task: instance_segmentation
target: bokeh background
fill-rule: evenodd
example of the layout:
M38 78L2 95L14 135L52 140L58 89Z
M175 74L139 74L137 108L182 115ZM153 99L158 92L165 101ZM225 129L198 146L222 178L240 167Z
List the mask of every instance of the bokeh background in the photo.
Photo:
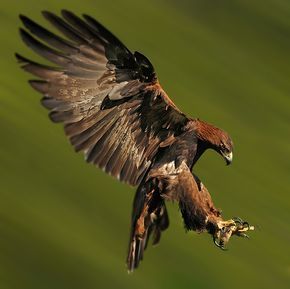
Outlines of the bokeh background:
M59 1L2 0L0 6L0 250L0 289L79 289L106 288L201 288L290 288L290 193L289 189L290 159L290 0L154 0L138 1L134 0L110 1L105 0ZM133 275L128 275L125 266L132 200L135 189L119 183L99 170L85 163L82 155L75 154L64 136L61 125L54 125L48 120L46 110L39 105L40 95L31 89L27 83L29 76L19 69L13 55L15 51L38 60L21 41L18 34L18 14L22 13L50 27L41 17L40 10L58 12L63 7L78 13L88 13L97 18L117 35L132 49L143 53L153 62L163 86L177 105L187 114L213 123L229 132L235 142L234 161L231 167L226 167L222 159L213 152L206 152L194 170L210 190L217 206L222 209L225 217L239 216L258 226L258 230L252 233L250 240L233 238L229 245L230 251L222 252L216 248L208 234L185 233L177 205L168 204L171 224L158 247L149 247L139 269Z

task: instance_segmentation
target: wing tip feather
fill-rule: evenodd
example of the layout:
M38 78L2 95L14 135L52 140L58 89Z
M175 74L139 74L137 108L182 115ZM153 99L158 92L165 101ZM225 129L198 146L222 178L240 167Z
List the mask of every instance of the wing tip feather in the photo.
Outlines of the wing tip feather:
M28 59L27 59L18 53L16 53L18 52L14 53L15 59L16 57L17 62L21 64L22 63L27 63L28 61Z
M38 80L32 79L34 80L28 80L29 84L36 90L43 94L45 94L48 90L48 82L44 80Z
M46 10L42 10L41 13L44 18L47 19L47 17L49 17L53 15L53 16L57 16L55 14L51 12Z

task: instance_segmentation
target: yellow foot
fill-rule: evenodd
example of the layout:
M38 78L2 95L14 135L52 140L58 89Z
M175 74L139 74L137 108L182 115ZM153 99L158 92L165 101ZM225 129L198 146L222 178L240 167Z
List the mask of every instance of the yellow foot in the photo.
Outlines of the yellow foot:
M249 238L247 234L245 234L245 232L254 230L254 226L249 225L249 223L242 220L241 218L236 217L232 219L227 221L219 221L217 224L218 228L214 235L213 236L214 243L220 248L224 250L226 250L225 246L229 241L229 240L232 235L236 235L240 237L244 237Z

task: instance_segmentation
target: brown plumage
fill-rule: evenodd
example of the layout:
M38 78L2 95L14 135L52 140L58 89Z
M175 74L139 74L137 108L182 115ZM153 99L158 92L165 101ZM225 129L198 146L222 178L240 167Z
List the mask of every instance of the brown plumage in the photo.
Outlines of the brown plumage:
M214 206L209 193L196 176L191 173L191 169L206 149L213 149L223 156L228 164L232 161L232 142L227 133L198 119L189 118L177 108L160 86L153 67L149 60L139 52L132 53L110 32L94 19L87 15L81 18L63 9L61 17L49 12L43 12L43 16L65 37L56 35L24 16L20 17L26 29L20 29L21 38L34 51L56 65L54 66L43 65L16 54L23 69L40 79L30 81L31 86L44 95L41 102L50 112L49 116L53 122L60 122L64 124L64 130L75 150L83 152L87 161L99 167L116 178L133 186L138 186L133 206L131 235L127 263L130 271L137 267L143 256L149 237L153 233L153 243L158 244L162 232L168 227L169 222L165 204L166 199L176 200L179 204L186 228L200 232L207 231L215 237L217 246L223 247L226 240L221 228L233 228L227 236L234 232L242 233L243 223L238 230L237 222L223 222L220 213Z

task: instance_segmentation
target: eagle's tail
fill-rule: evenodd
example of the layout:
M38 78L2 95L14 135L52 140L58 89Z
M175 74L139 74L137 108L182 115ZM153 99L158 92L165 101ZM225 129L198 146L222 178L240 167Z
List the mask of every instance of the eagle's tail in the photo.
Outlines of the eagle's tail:
M132 221L131 233L130 237L128 254L127 259L127 264L128 272L132 272L136 268L138 267L139 263L143 258L144 251L146 248L151 235L153 236L153 245L158 244L160 240L162 231L166 230L169 225L169 221L167 212L166 207L164 201L161 197L158 190L153 189L148 192L150 193L144 194L144 189L149 186L145 186L140 189L138 189L135 197L133 210Z

